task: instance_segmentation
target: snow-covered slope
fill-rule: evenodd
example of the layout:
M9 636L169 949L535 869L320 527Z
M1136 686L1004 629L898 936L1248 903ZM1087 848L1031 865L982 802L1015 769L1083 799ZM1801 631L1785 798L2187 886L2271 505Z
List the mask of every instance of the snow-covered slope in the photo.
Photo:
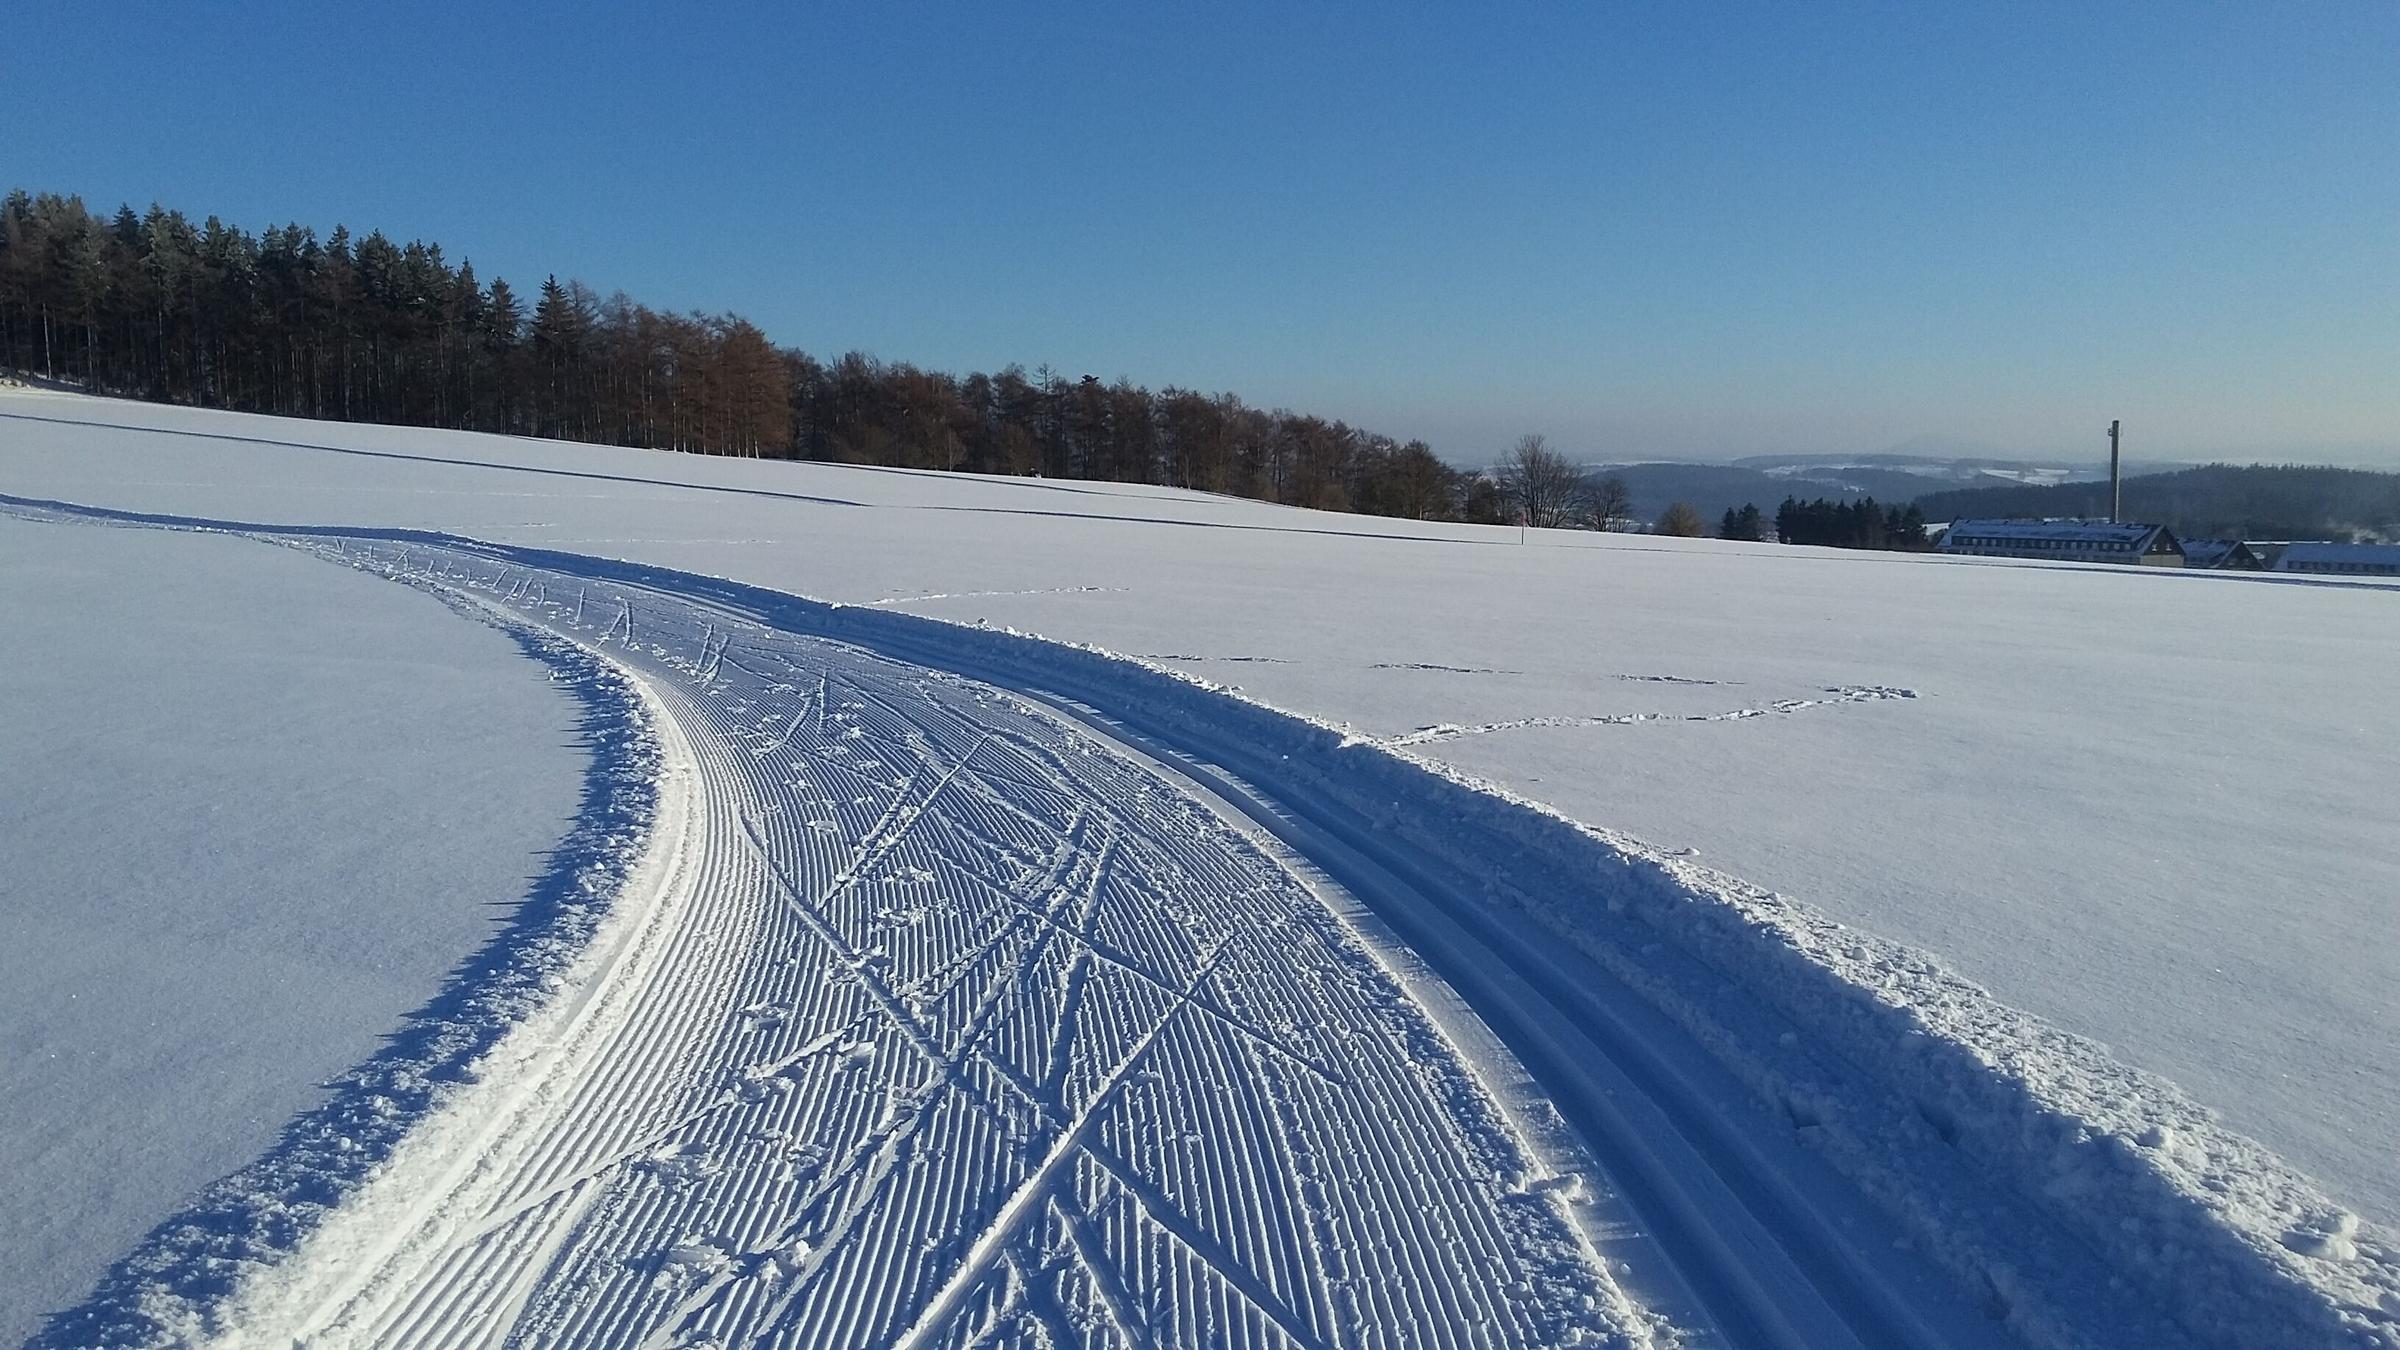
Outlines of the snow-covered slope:
M2400 797L2375 787L2400 778L2399 595L2385 587L1946 560L1582 533L1549 536L1320 514L1161 489L720 460L492 437L288 421L24 392L0 402L0 490L104 505L274 521L412 526L647 561L829 599L1003 625L1153 658L1379 738L1440 726L1489 729L1418 746L1416 751L1821 907L1837 918L1935 951L1999 995L2171 1078L2372 1213L2400 1214L2400 943ZM1849 701L1840 690L1906 689L1916 698Z
M1933 945L2007 997L2191 1083L2211 1077L2166 1060L2230 1046L2283 1057L2286 1074L2192 1061L2215 1075L2202 1097L2355 1197L2388 1186L2390 806L2340 786L2388 770L2394 718L2370 674L2391 657L2392 594L2376 586L1956 563L1570 535L1523 548L1498 532L1328 517L1172 492L713 461L41 399L0 420L0 491L194 516L443 528L1077 638L1247 686L1249 694L1349 725L1324 743L1290 739L1292 761L1380 743L1490 776L1574 813L1684 847L1845 917ZM1484 858L1509 906L1547 922L1641 989L1809 1145L1899 1210L1953 1268L2017 1271L1995 1216L2030 1202L2025 1221L2130 1223L2096 1270L2229 1316L2274 1317L2249 1269L2315 1275L2370 1318L2393 1319L2383 1233L2318 1195L2171 1090L2056 1037L1932 964L1675 862L1635 885L1575 878L1580 836L1533 831L1519 807L1493 814ZM2077 1267L2035 1241L2035 1260L1993 1287L2001 1306L2056 1313ZM1971 1149L1973 1185L2018 1198L1949 1212L1943 1152ZM1354 767L1320 785L1330 801L1378 789ZM2273 659L2224 651L2229 629L2273 639ZM2248 977L2192 989L2191 962ZM1261 722L1240 743L1271 746L1292 733ZM2338 1128L2312 1133L2304 1111L2321 1103ZM183 424L200 435L90 426ZM1393 779L1390 811L1424 786Z
M0 1344L32 1334L40 1315L78 1300L109 1264L189 1195L266 1151L290 1118L323 1099L318 1084L362 1060L494 932L495 904L518 900L578 803L577 707L499 633L462 622L431 599L250 543L186 534L46 525L0 516L0 1269Z

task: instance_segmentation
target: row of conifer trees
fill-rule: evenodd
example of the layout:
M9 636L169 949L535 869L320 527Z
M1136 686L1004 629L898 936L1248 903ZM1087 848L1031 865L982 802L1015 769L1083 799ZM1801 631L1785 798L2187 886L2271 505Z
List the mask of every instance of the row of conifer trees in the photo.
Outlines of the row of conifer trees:
M0 364L120 395L267 413L512 433L717 454L819 458L882 465L1156 483L1330 509L1432 519L1508 520L1511 508L1488 478L1451 469L1426 446L1301 413L1250 408L1237 397L1009 368L961 377L852 353L826 362L775 342L738 314L673 314L550 276L529 297L431 243L288 224L253 232L159 207L96 215L79 198L14 191L0 202Z

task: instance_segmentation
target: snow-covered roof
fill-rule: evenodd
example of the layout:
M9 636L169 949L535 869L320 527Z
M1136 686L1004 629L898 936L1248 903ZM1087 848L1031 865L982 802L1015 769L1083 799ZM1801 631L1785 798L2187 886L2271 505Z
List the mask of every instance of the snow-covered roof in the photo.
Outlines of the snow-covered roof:
M2180 540L2188 565L2207 567L2218 566L2239 552L2255 561L2255 552L2250 550L2246 542L2237 540L2186 540Z
M2147 524L2115 524L2103 521L2065 520L1961 520L1950 525L1952 537L1968 536L2006 540L2065 540L2083 543L2111 542L2137 544L2147 540L2161 527Z
M2320 564L2343 563L2400 566L2400 544L2349 544L2314 542L2299 542L2285 546L2278 561L2278 568L2290 569L2296 564Z

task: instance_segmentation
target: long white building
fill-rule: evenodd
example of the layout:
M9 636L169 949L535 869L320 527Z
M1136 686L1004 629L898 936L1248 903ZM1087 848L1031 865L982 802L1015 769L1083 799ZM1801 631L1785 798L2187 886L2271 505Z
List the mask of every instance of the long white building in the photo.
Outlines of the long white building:
M2272 569L2277 571L2322 574L2400 576L2400 545L2320 543L2296 542L2285 546Z
M2075 520L1970 520L1953 522L1935 545L1938 552L1966 555L2179 567L2185 564L2183 549L2173 533L2162 525L2130 524Z

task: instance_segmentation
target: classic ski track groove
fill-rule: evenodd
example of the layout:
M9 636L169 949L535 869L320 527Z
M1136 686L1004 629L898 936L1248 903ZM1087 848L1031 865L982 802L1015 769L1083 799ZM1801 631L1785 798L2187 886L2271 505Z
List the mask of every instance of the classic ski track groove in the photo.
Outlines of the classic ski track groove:
M1652 1331L1607 1274L1559 1167L1598 1174L1574 1147L1529 1139L1483 1086L1497 1042L1472 1057L1414 1000L1378 949L1272 850L1161 768L1037 701L806 633L777 631L718 603L418 545L395 557L365 540L281 540L563 634L626 671L653 707L669 767L651 860L590 955L576 993L514 1033L506 1068L448 1105L283 1265L230 1308L231 1342L405 1347L790 1345L1471 1346L1647 1343Z

